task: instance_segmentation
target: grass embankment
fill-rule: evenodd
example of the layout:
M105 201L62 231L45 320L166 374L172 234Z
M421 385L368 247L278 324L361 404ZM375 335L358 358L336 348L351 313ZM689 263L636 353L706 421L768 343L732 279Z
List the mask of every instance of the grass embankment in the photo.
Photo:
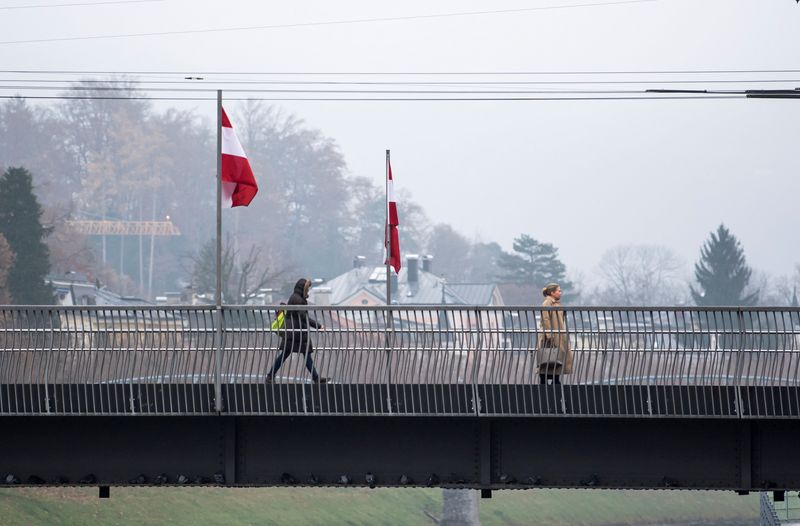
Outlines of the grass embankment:
M441 491L424 489L325 489L291 488L283 489L155 488L111 488L111 499L98 499L96 488L37 489L33 488L0 489L0 524L13 526L34 524L90 526L109 525L228 525L312 524L417 525L434 524L425 512L437 517L441 514ZM482 525L627 525L658 524L749 525L758 523L758 495L741 497L729 492L650 491L634 492L590 490L528 490L524 491L495 491L492 499L480 500Z

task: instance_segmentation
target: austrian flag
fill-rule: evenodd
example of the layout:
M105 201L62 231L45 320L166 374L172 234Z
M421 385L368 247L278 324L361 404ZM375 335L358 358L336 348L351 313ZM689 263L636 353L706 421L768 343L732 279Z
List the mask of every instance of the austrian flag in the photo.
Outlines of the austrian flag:
M222 190L222 203L229 207L248 206L258 190L258 186L246 155L223 108L222 111L222 125L221 134L222 138L221 153L222 168L221 172Z
M399 223L396 200L394 191L393 178L390 162L387 155L387 203L388 209L386 230L387 228L386 243L388 243L386 264L391 266L399 273L401 266L401 262L398 227Z

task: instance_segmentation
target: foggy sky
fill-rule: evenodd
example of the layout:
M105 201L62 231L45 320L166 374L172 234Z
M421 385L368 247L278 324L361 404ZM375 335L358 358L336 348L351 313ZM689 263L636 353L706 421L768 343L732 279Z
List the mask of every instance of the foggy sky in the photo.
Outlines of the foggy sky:
M409 190L434 221L448 222L471 239L496 240L509 250L514 236L525 233L558 246L569 273L593 274L603 250L619 244L657 243L672 247L689 267L707 235L722 221L740 238L752 266L773 273L787 274L800 259L797 212L800 126L800 99L798 100L403 102L296 102L279 104L338 142L352 174L370 177L382 185L384 149L391 148L396 188ZM503 71L791 69L800 67L800 7L792 0L660 0L644 3L443 18L184 35L0 45L1 69L54 69L228 71ZM381 3L359 1L278 3L249 1L201 2L167 1L82 7L0 10L0 41L278 24L591 3L571 0L482 2L464 1ZM782 76L795 81L769 87L800 87L800 74ZM211 117L214 103L196 103L192 106ZM1 5L34 5L26 0Z

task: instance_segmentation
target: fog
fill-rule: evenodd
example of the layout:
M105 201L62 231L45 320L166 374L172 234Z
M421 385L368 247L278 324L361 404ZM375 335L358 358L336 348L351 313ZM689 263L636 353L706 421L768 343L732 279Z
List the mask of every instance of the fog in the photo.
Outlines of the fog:
M671 247L689 268L707 234L723 221L741 241L751 266L775 274L788 274L800 260L795 205L800 188L796 147L800 126L800 100L704 100L347 102L275 102L338 142L350 174L383 181L385 149L391 149L396 187L410 191L434 222L448 222L471 240L497 241L508 250L514 237L524 232L556 245L570 273L593 273L604 250L619 244L657 243ZM491 3L491 10L543 8L539 10L367 22L363 20L488 11L487 3L474 1L388 4L361 1L269 3L251 1L209 2L165 1L18 9L4 6L0 22L4 70L173 71L206 75L201 87L216 88L226 76L207 72L446 72L734 70L797 68L800 9L792 0L766 2L663 0L624 3L560 1ZM787 79L783 82L755 87L800 87L800 74L695 74L692 79L710 81L691 88L742 89L754 84L713 84L717 79ZM349 21L360 22L148 36L47 41L51 39ZM688 79L689 75L640 75L644 83L621 89L648 88L647 80ZM214 102L182 103L212 117ZM574 75L569 80L599 79L598 75ZM524 80L565 79L540 74ZM631 75L603 76L603 80L630 79Z

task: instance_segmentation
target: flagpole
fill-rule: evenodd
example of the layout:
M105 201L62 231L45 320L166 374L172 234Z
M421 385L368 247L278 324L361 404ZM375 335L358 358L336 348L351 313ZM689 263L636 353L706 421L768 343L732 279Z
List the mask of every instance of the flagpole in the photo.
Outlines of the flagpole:
M386 220L385 224L386 254L386 302L387 306L391 306L391 267L390 263L391 253L391 228L389 224L389 187L388 187L390 159L390 150L386 149L385 186L385 201Z
M386 149L386 162L385 187L386 201L385 205L386 215L385 231L386 233L386 302L388 309L385 317L387 330L385 334L385 342L387 365L386 406L389 414L392 414L392 406L390 386L392 379L392 369L391 365L392 343L390 333L393 329L393 316L391 310L391 244L392 235L390 223L389 194L390 150Z
M221 380L223 327L222 304L222 209L221 205L222 191L222 90L217 90L217 148L216 215L216 291L215 295L216 311L215 357L215 408L218 413L223 410Z
M222 128L222 90L217 90L217 170L216 193L217 197L216 202L216 286L215 302L218 309L222 307L222 271L221 267L222 261L222 210L221 205L222 177L222 157L221 153L222 143L221 126Z

